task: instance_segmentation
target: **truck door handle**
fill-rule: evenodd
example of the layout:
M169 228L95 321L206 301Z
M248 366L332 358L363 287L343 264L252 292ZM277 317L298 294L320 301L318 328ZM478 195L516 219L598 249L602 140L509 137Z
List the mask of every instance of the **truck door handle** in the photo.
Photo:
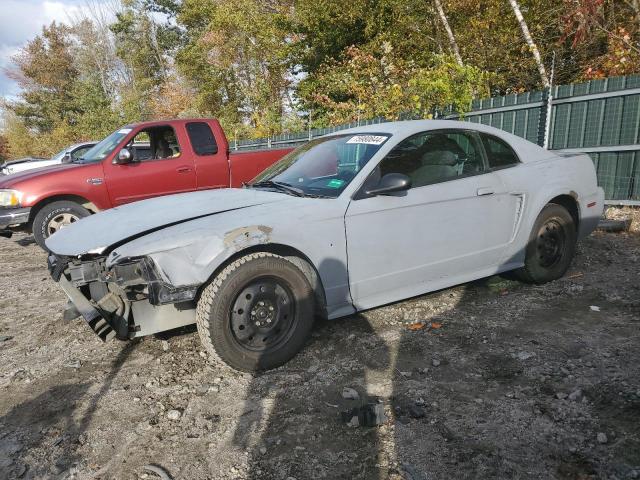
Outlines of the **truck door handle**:
M187 173L191 171L191 168L188 166L179 166L181 167L177 167L176 170L179 173Z
M478 188L477 191L477 195L480 196L491 195L495 193L493 188L489 187L484 187L482 188Z

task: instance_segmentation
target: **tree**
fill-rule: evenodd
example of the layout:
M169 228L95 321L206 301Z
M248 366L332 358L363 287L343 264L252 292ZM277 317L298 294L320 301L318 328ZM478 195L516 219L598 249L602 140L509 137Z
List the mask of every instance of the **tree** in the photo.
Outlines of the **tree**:
M70 28L53 22L49 27L43 27L41 34L28 43L13 59L18 71L11 71L9 75L17 81L21 89L20 100L9 104L9 108L24 121L27 127L34 128L39 132L50 133L58 123L65 122L72 124L76 123L78 112L73 95L74 86L79 74L75 66L71 52Z
M585 78L600 78L608 76L625 75L637 72L640 64L640 2L633 0L621 2L616 2L601 0L564 0L566 13L562 18L562 24L563 35L561 41L570 42L571 48L577 51L588 50L589 54L581 64L580 75Z
M5 135L4 134L0 134L0 161L4 161L8 159L10 154L9 143Z
M257 135L268 135L281 131L283 117L288 109L292 108L288 95L291 82L288 68L287 47L289 32L284 28L291 4L283 1L260 2L253 0L237 0L233 2L201 1L186 0L178 14L178 21L187 28L187 44L178 52L177 61L178 69L198 95L197 106L201 111L212 111L222 118L225 125L236 130L250 128Z
M434 0L434 1L438 14L447 33L452 50L458 64L462 66L463 63L459 48L452 30L450 26L446 15L443 8L440 0Z
M509 0L511 6L521 28L523 37L524 37L527 44L536 63L542 83L544 87L549 87L550 84L548 76L538 48L530 33L526 22L522 14L517 0Z
M450 106L462 114L469 109L472 99L479 95L488 93L488 75L477 68L459 64L454 57L440 54L432 57L429 64L421 65L401 57L389 42L382 44L379 49L361 49L357 47L348 48L342 61L326 65L324 70L311 82L306 83L300 94L315 106L313 117L318 126L335 123L355 122L380 116L393 120L405 117L428 118Z
M159 94L161 86L168 78L168 60L165 55L165 45L160 41L164 38L158 34L159 28L145 7L144 3L136 0L123 0L123 10L116 13L116 21L109 26L115 37L116 53L123 64L125 83L120 91L120 105L123 116L128 120L138 120L150 119L153 115L151 103Z

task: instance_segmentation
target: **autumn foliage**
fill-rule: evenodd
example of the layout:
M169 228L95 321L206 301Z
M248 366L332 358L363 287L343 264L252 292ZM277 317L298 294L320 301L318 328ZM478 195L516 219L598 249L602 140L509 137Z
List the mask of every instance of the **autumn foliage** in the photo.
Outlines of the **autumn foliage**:
M473 98L541 89L544 69L548 72L555 57L555 84L640 72L640 0L357 0L115 0L102 5L114 9L75 19L67 25L51 24L22 48L10 70L22 89L19 98L4 102L4 134L12 156L46 155L81 139L98 139L120 125L139 120L181 116L216 116L234 137L258 137L380 116L389 118L430 117L449 105L464 113Z

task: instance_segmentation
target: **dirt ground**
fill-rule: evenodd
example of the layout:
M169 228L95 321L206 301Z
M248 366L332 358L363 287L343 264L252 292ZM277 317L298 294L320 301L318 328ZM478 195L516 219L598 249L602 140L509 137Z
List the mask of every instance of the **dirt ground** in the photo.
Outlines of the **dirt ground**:
M47 274L44 254L24 235L0 243L0 479L117 479L160 478L143 468L149 464L162 466L174 479L490 479L640 479L640 232L617 234L597 232L581 243L572 268L565 278L544 286L525 285L495 277L370 311L355 317L319 324L305 350L286 366L256 377L208 364L193 328L127 343L116 341L103 345L80 319L64 322L61 316L65 296ZM340 412L370 400L383 403L388 420L380 427L352 427L342 422ZM359 400L343 399L344 386L359 391Z

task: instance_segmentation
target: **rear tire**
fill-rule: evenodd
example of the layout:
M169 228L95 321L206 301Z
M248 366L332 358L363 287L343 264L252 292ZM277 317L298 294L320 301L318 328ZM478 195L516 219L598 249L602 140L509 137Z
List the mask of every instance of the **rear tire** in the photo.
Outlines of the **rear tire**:
M205 348L215 361L221 361L235 369L247 372L256 372L278 367L293 358L303 347L310 335L314 319L314 293L304 273L295 265L284 257L264 252L247 255L231 263L218 274L204 289L197 306L196 317L199 335Z
M564 207L556 204L548 204L542 210L535 222L526 247L525 266L512 272L516 278L526 283L543 284L561 278L566 272L570 265L574 255L577 238L576 227L573 217Z
M90 215L92 213L77 203L70 201L57 201L44 206L35 216L32 227L33 236L37 244L46 251L48 250L45 244L45 240L51 235L70 224Z

